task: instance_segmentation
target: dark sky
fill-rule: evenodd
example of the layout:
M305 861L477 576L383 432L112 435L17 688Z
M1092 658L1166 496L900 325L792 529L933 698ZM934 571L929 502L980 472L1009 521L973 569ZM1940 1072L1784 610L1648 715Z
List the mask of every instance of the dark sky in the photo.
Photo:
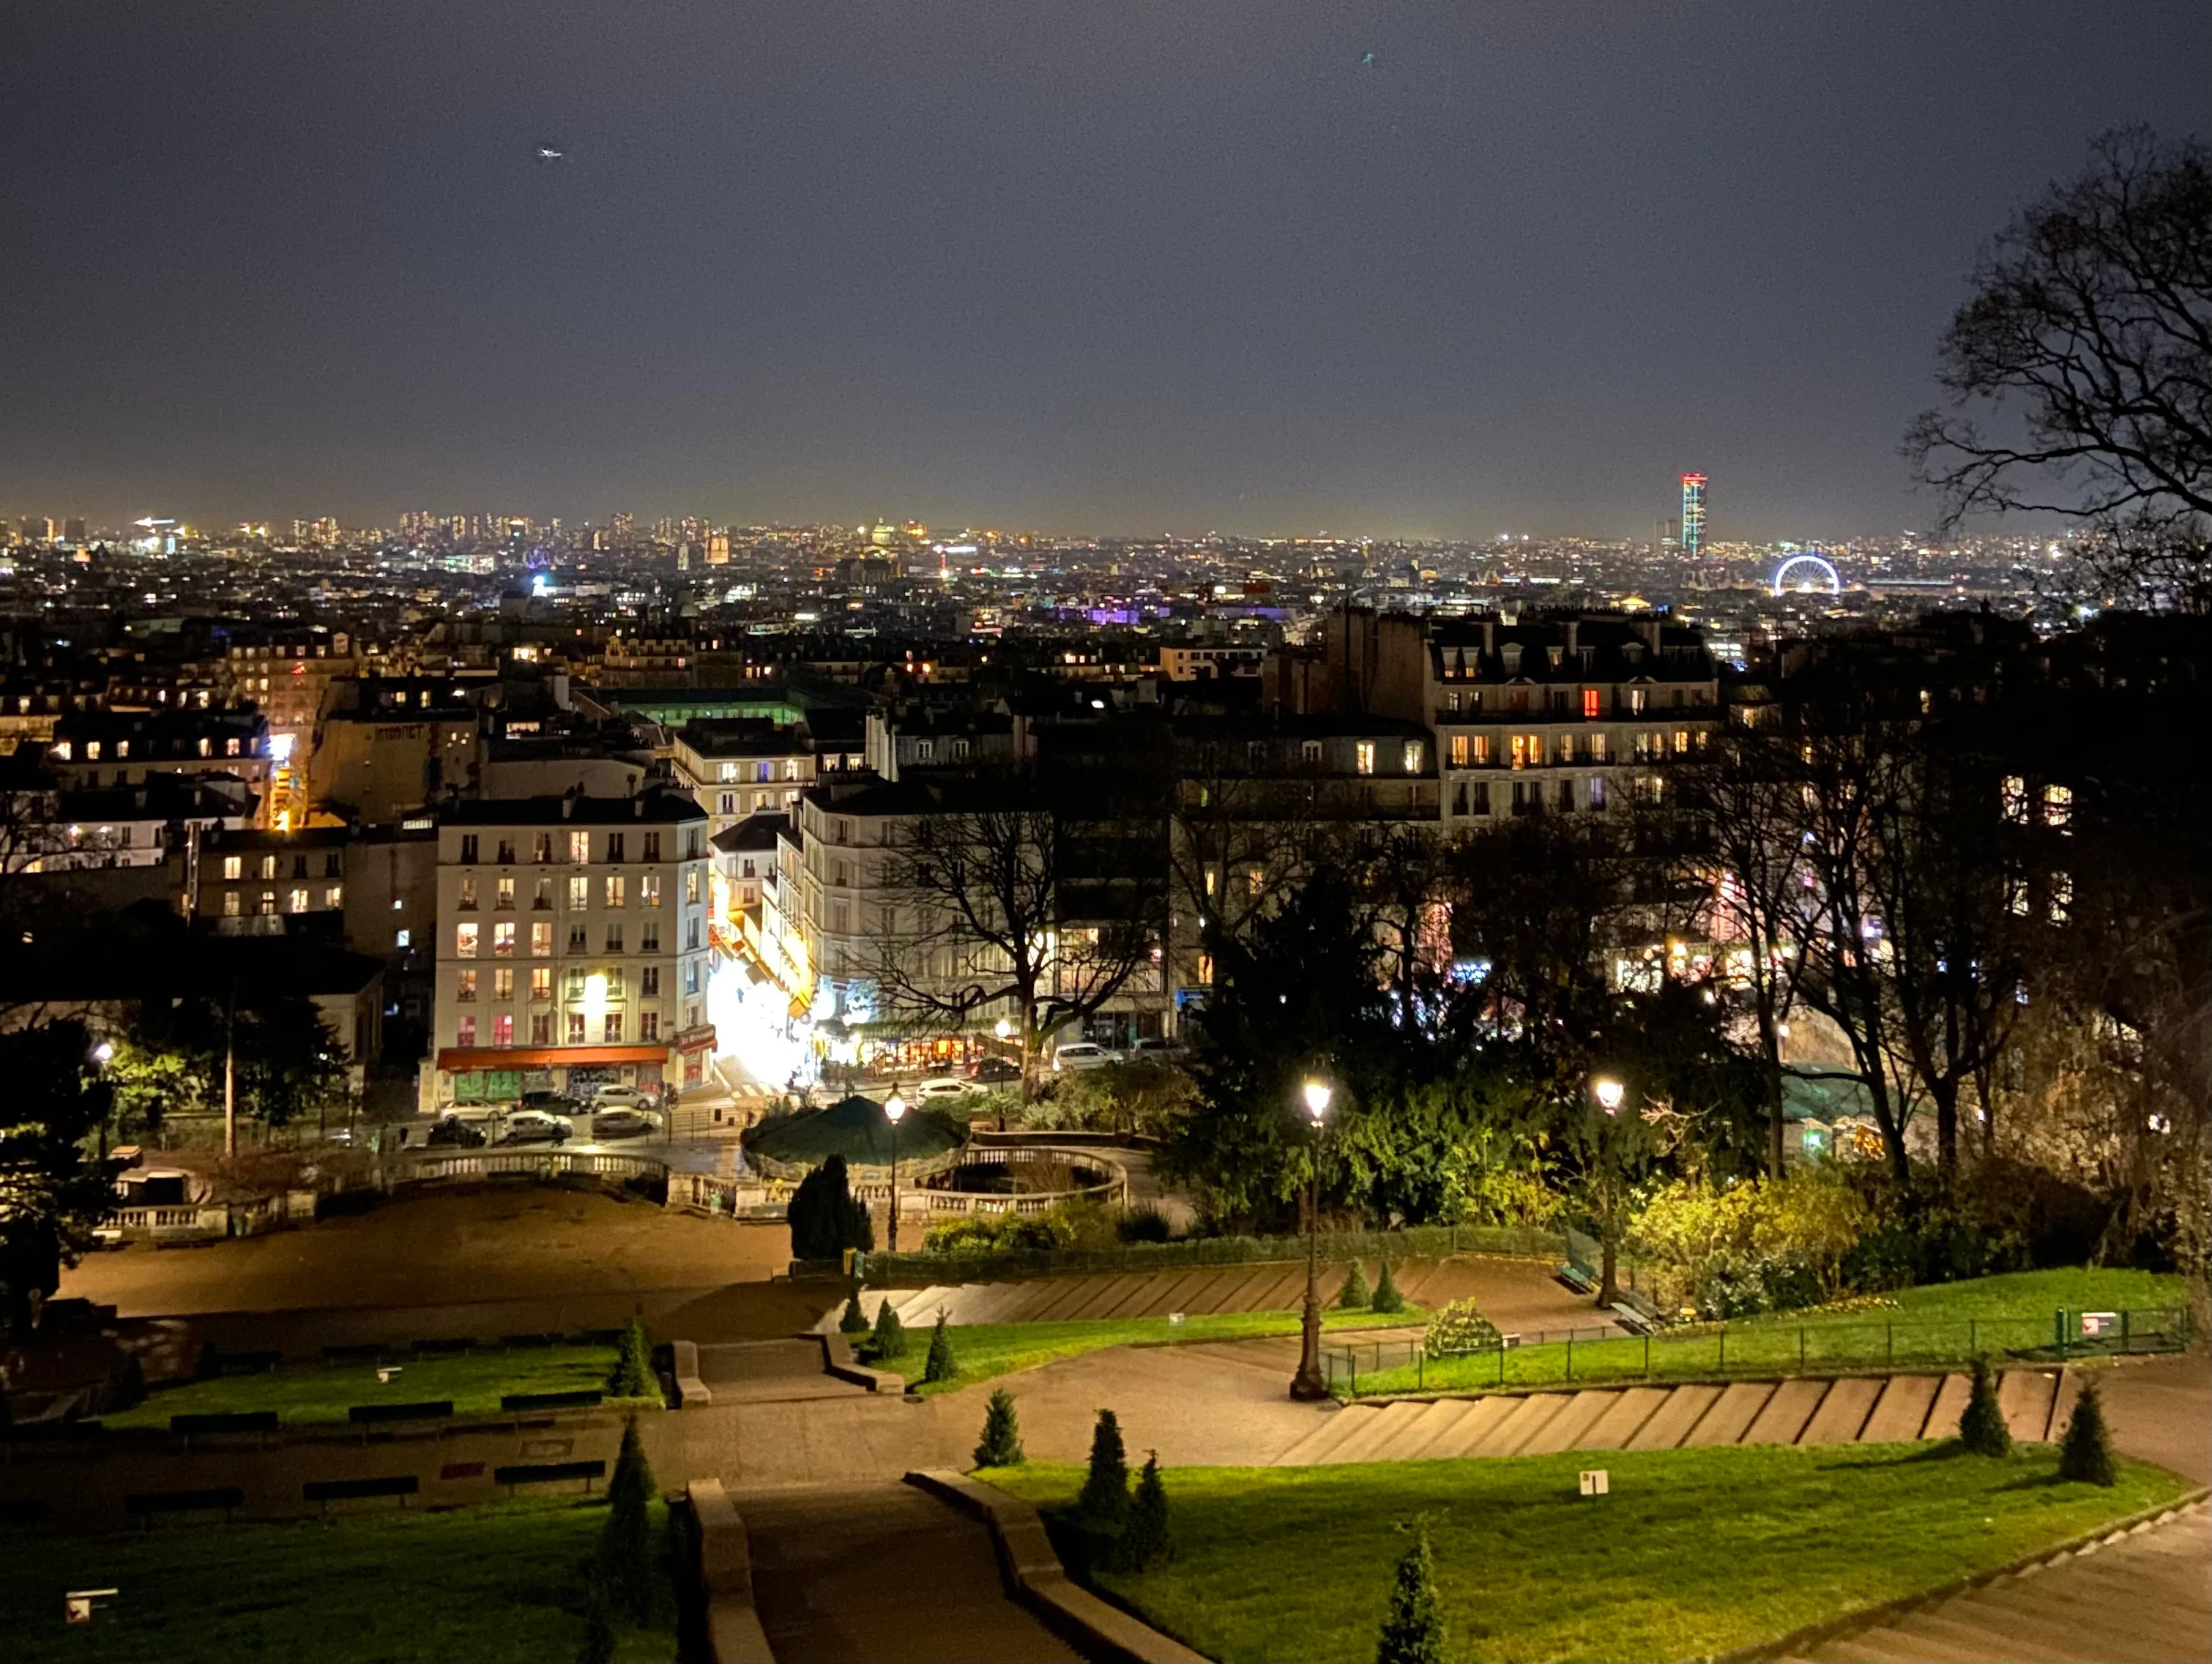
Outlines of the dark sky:
M879 514L1089 531L1315 531L1482 536L1501 530L1649 534L1686 467L1709 472L1714 537L1831 536L1929 524L1895 450L1978 244L2048 179L2079 170L2093 131L2138 119L2177 134L2204 124L2212 11L2203 2L1695 5L1202 0L720 0L696 5L7 0L0 27L0 512L392 519L403 508L854 521Z

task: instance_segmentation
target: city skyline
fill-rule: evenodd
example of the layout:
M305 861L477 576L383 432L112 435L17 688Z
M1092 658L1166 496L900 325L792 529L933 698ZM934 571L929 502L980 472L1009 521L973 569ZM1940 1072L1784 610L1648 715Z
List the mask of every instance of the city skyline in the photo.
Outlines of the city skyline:
M23 235L0 331L0 364L21 397L0 418L0 507L103 520L293 512L374 522L410 501L523 501L574 519L608 501L752 523L849 522L890 509L940 523L1413 537L1649 536L1680 472L1712 475L1717 538L1749 541L1933 523L1897 452L1981 239L2122 121L2190 131L2212 24L2197 9L2143 3L2100 19L2105 52L2081 53L2071 8L1905 9L1850 20L1715 8L1595 21L1553 11L1239 9L1083 19L980 4L898 16L827 9L738 20L548 10L527 33L472 8L196 19L147 12L119 29L74 6L18 15L0 197ZM1696 77L1650 73L1689 49Z

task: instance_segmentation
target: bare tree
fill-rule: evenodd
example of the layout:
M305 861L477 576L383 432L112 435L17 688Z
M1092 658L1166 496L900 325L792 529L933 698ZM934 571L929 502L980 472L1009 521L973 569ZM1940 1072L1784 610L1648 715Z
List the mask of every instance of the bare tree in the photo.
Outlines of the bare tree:
M2166 143L2139 126L2102 135L2087 172L2027 207L1983 253L1972 277L1973 294L1954 316L1941 345L1939 376L1951 407L1923 412L1909 430L1905 448L1923 479L1943 492L1947 529L1971 513L2041 509L2080 516L2109 534L2102 548L2135 575L2173 584L2175 598L2200 609L2212 603L2212 563L2205 529L2212 511L2212 155L2197 142Z

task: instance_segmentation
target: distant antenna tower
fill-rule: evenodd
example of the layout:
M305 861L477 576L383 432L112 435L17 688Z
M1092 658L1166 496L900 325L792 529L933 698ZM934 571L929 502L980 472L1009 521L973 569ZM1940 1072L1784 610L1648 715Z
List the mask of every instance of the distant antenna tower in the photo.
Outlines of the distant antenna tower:
M1705 497L1707 477L1700 473L1686 473L1680 476L1681 507L1680 546L1684 556L1695 558L1702 550L1705 515Z

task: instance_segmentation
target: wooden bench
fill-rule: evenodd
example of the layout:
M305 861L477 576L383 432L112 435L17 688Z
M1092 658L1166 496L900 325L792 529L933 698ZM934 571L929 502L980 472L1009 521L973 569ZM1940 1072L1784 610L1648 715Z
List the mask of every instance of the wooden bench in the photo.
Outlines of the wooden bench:
M349 1422L362 1428L364 1441L369 1426L379 1424L449 1419L453 1414L453 1400L433 1400L409 1403L359 1405L349 1406L348 1412Z
M589 1494L593 1482L605 1477L607 1467L604 1459L501 1467L494 1470L494 1483L507 1487L511 1495L514 1487L523 1485L580 1479L585 1483L586 1494Z
M1609 1309L1621 1325L1635 1335L1649 1335L1657 1333L1662 1326L1644 1314L1624 1302L1616 1302Z
M302 1488L303 1499L317 1503L325 1514L331 1501L383 1497L398 1497L404 1509L407 1497L419 1493L419 1479L413 1474L387 1476L306 1482Z
M576 1390L503 1394L501 1401L501 1410L508 1412L574 1408L591 1408L599 1406L604 1401L605 1393L599 1389L580 1389Z
M200 1490L131 1493L125 1497L125 1513L144 1520L150 1529L152 1515L161 1513L222 1511L227 1523L235 1509L244 1505L244 1491L236 1486Z
M189 1440L194 1435L232 1433L251 1433L263 1435L277 1430L279 1423L278 1412L272 1410L225 1412L179 1413L170 1417L171 1431Z
M1577 1293L1586 1295L1595 1293L1599 1285L1597 1281L1573 1264L1562 1264L1555 1268L1554 1278Z

